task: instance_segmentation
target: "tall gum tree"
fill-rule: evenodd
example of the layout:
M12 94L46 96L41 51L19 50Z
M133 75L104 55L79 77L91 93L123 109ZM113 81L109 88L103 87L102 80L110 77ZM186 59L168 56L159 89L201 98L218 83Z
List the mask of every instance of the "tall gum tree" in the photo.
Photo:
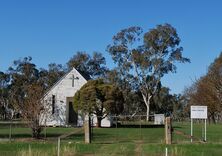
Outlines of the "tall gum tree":
M145 104L147 109L146 112L147 120L149 120L149 116L151 99L160 87L161 82L161 78L166 74L170 72L176 72L176 67L175 62L185 63L191 61L189 59L182 56L183 49L180 45L180 39L176 31L176 29L169 24L164 24L162 25L158 25L154 28L144 33L141 27L131 27L122 30L113 36L113 43L107 46L107 51L111 54L112 58L117 65L123 79L127 79L132 85L134 90L136 88L140 90Z

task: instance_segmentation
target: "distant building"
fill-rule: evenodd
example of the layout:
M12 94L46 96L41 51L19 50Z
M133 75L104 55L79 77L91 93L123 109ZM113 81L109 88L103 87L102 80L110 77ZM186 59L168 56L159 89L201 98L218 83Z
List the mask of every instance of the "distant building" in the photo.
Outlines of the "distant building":
M75 126L83 126L83 121L84 117L75 110L73 108L73 98L76 92L86 83L87 83L87 79L85 75L85 77L79 72L74 68L72 70L67 73L47 91L43 98L44 102L44 106L46 107L45 112L41 114L41 119L40 121L41 125L52 126L66 126L70 125ZM103 118L101 125L101 126L106 127L110 127L111 125L111 121L108 117L104 119ZM95 125L97 121L95 117L93 119L93 125Z
M163 125L165 121L165 115L163 114L154 114L154 124L159 125Z

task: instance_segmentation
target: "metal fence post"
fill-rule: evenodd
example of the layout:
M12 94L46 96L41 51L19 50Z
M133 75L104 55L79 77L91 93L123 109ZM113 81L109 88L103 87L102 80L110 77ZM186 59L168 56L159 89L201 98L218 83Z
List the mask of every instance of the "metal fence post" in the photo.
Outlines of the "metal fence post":
M90 134L91 138L91 141L93 141L93 130L94 122L93 124L94 117L93 116L90 118L91 120L90 124L91 128L91 136Z
M45 125L44 134L45 140L46 138L46 118L45 120Z
M142 129L141 123L142 125L141 121L142 123L141 119L142 121L141 116L140 114L140 138L142 141L142 130L141 127Z
M11 142L12 130L12 119L10 122L10 128L9 135L9 139Z
M168 148L166 146L165 151L165 156L168 156Z
M118 120L117 122L117 116L115 116L116 120L116 142L118 138L118 132L117 130L118 126L118 122L117 124Z
M60 156L60 137L58 137L58 143L57 156Z

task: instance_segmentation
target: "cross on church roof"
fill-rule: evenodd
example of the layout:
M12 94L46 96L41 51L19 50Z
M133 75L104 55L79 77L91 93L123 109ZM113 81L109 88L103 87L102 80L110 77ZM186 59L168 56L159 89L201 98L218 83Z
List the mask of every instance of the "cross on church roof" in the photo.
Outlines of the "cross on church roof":
M72 80L72 87L74 87L74 82L75 78L77 80L79 79L79 77L75 77L74 75L74 73L70 79Z

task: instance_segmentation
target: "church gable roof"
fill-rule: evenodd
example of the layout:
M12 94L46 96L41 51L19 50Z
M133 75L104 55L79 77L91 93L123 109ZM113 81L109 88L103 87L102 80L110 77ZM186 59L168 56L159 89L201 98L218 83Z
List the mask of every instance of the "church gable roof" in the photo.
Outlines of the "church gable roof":
M87 81L91 78L89 77L84 74L83 74L77 70L73 67L73 69L66 73L60 78L59 79L58 81L53 84L55 85L53 85L48 89L44 95L44 98L47 94L48 96L48 93L52 90L58 85L60 84L60 82L64 80L67 76L68 75L72 72L74 71L74 72L78 73L78 75L82 77L85 81Z

